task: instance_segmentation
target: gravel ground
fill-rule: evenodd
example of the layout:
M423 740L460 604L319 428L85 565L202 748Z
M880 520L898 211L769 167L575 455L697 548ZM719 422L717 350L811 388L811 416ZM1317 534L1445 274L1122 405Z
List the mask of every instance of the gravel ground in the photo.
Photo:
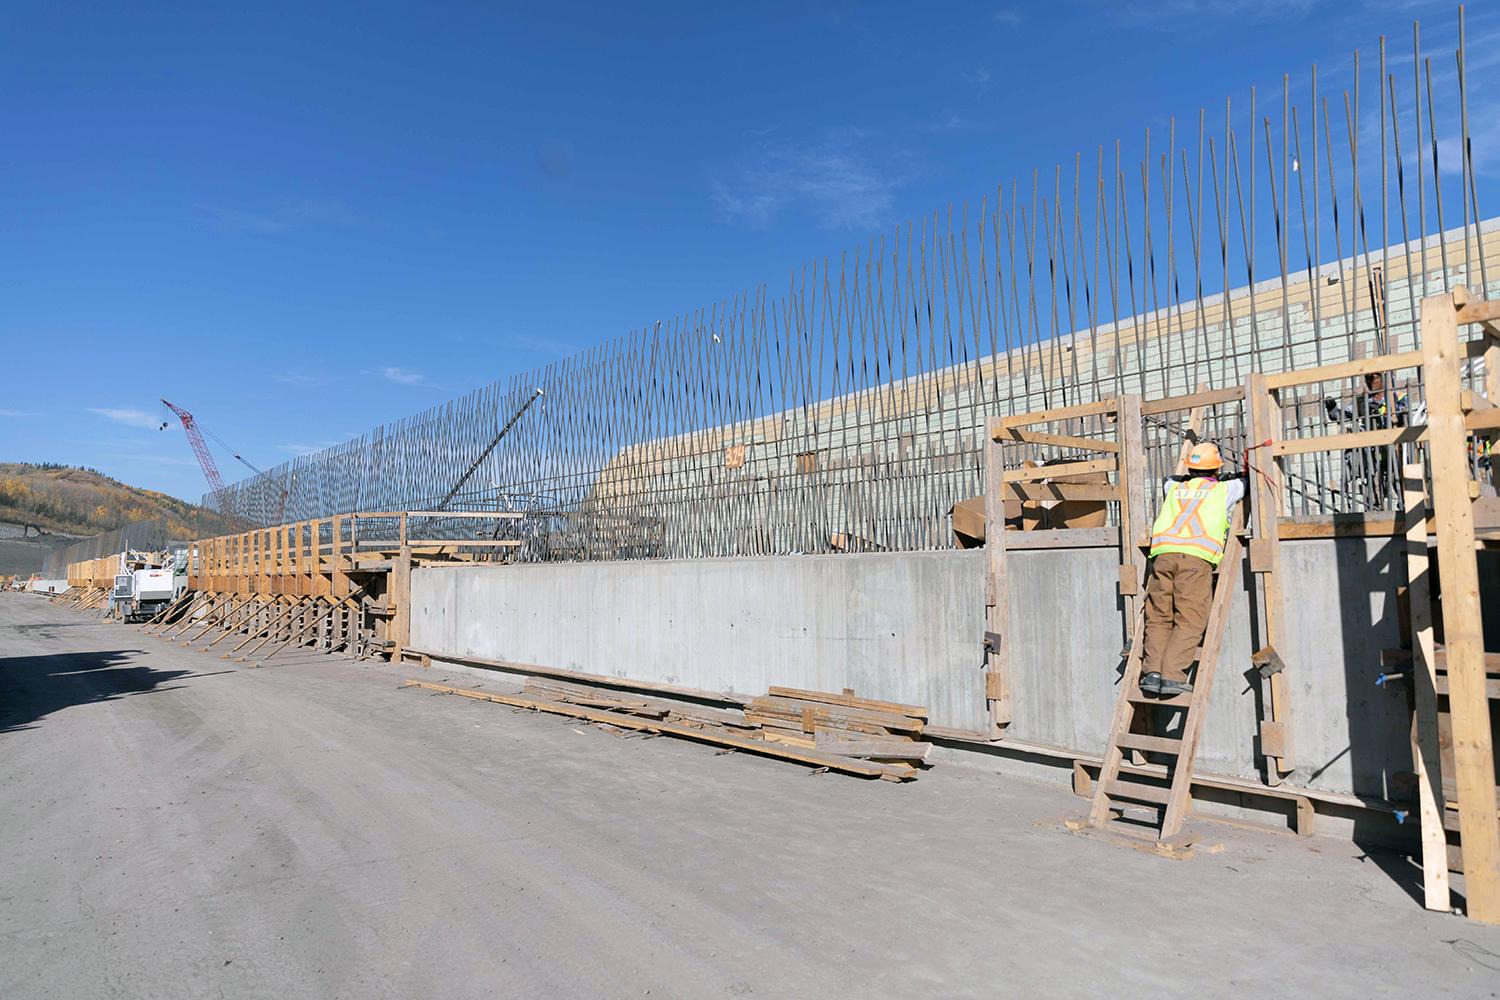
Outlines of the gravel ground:
M1402 863L1329 838L1307 841L1216 826L1223 851L1176 862L1066 833L1061 820L1082 815L1085 803L1062 790L946 760L909 785L854 779L668 739L623 739L580 723L399 687L402 669L316 656L278 658L254 670L18 594L0 594L0 992L1 997L595 997L843 996L1028 997L1487 997L1500 993L1500 929L1424 912L1391 873ZM454 675L456 684L508 689L506 682Z

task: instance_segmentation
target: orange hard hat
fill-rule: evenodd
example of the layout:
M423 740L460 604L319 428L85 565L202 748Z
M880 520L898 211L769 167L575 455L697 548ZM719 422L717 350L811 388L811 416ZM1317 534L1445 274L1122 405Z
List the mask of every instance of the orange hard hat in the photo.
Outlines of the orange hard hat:
M1215 471L1221 468L1223 463L1218 447L1212 443L1200 443L1193 446L1188 455L1186 465L1189 469Z

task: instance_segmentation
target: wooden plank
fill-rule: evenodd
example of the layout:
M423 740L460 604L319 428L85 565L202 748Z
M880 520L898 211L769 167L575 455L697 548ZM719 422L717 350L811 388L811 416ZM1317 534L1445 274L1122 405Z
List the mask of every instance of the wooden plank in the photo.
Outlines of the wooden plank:
M1259 735L1261 743L1261 751L1266 757L1283 758L1287 755L1287 743L1289 735L1284 723L1272 720L1263 720L1259 727Z
M1422 300L1421 335L1430 429L1429 449L1432 475L1432 505L1436 521L1442 616L1449 670L1451 723L1462 842L1466 855L1465 890L1471 919L1500 925L1500 827L1493 804L1495 782L1490 707L1486 696L1478 573L1475 555L1473 515L1468 492L1469 475L1468 452L1460 394L1459 347L1452 296L1434 296Z
M1457 324L1482 323L1488 323L1500 320L1500 300L1491 300L1477 299L1464 304L1456 310L1455 320Z
M1278 519L1278 536L1281 540L1308 539L1339 537L1389 537L1402 533L1402 527L1396 514L1380 512L1325 515L1315 515L1282 517Z
M846 756L865 759L900 760L926 760L933 749L931 743L870 738L850 738L848 733L818 729L815 734L815 746L821 750Z
M769 686L767 692L768 696L827 704L907 716L926 720L929 711L924 707L864 698L848 693L835 693L778 686Z
M1181 740L1171 737L1160 737L1134 733L1126 733L1117 738L1119 745L1125 748L1176 755L1181 750Z
M1462 408L1466 413L1478 409L1489 409L1495 407L1488 394L1482 395L1466 389L1461 392ZM1488 374L1488 365L1485 370Z
M1119 500L1121 495L1120 486L1103 483L1004 483L1003 488L1004 499L1017 499L1035 501L1070 500L1097 501Z
M1100 786L1109 800L1123 799L1167 806L1171 790L1159 786L1138 782L1115 779L1107 782L1101 782Z
M1469 430L1492 430L1500 428L1500 408L1484 408L1475 410L1467 415L1464 420L1464 427ZM1500 362L1497 362L1497 368L1500 368Z
M1418 367L1423 363L1422 352L1418 350L1409 351L1352 360L1346 362L1265 375L1265 389L1272 390L1360 376L1372 373L1381 373Z
M998 440L1005 442L1019 442L1098 452L1118 453L1120 448L1117 442L1107 440L1041 432L1017 427L1001 428Z
M770 717L803 721L803 731L812 732L812 725L822 725L836 728L851 723L879 727L898 732L921 733L923 720L896 713L878 712L833 705L824 707L767 695L752 698L746 706L747 711Z
M1243 387L1237 386L1229 388L1209 391L1199 391L1191 394L1143 401L1142 408L1143 415L1155 415L1207 407L1240 400L1244 393Z
M1113 413L1116 409L1116 401L1112 398L1089 403L997 418L990 418L988 428L991 439L997 439L1000 431L1012 427L1020 427L1081 417Z
M669 712L666 707L653 705L651 699L576 685L550 679L533 677L528 679L522 692L526 695L547 700L577 704L655 718L665 718Z
M1387 428L1356 432L1341 433L1276 441L1266 450L1275 456L1349 450L1384 446L1421 440L1426 437L1427 429L1425 425L1413 425L1404 427Z
M1387 649L1380 652L1380 663L1382 667L1410 667L1416 658L1412 649ZM1447 649L1435 647L1427 659L1439 673L1447 671ZM1488 676L1500 675L1500 652L1486 652L1484 656L1485 671Z
M1100 459L1096 460L1066 463L1054 465L1012 469L1003 471L1003 483L1026 482L1070 476L1114 472L1118 464L1115 459Z
M858 761L839 755L811 749L801 749L775 745L763 741L662 721L643 719L595 709L408 679L403 686L419 688L522 708L579 718L637 730L660 733L811 765L860 776L903 780L912 776L910 769Z
M443 518L500 519L521 519L528 515L521 512L489 511L410 511L405 514L410 518Z
M437 549L456 548L495 548L518 547L523 544L520 540L512 539L414 539L407 542L407 547L413 550L433 548Z

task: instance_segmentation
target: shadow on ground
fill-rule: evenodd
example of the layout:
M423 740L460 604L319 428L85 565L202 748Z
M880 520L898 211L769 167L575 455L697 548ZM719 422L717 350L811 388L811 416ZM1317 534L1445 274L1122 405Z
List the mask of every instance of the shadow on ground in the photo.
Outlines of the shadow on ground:
M202 676L187 670L156 670L133 662L141 650L108 650L45 655L24 655L0 657L0 733L35 728L35 723L57 712L76 706L112 700L125 696L170 689L161 687L167 682L187 676Z

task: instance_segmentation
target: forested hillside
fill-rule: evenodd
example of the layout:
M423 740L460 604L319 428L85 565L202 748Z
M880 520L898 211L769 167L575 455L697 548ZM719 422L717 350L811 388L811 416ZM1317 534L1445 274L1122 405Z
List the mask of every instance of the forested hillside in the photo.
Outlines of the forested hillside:
M225 519L213 511L166 494L124 484L91 469L53 464L0 463L0 521L35 527L46 533L88 536L119 527L125 523L161 517L168 519L168 535L185 539L207 537L230 531Z

